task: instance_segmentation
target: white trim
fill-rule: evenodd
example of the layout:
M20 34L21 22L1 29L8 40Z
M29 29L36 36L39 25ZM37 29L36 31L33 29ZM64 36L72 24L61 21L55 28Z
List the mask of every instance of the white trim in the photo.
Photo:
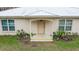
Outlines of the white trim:
M66 31L66 20L68 19L65 19L64 31Z
M66 25L67 21L67 19L65 19L65 27L64 31L71 32L72 30L72 25ZM71 26L71 30L69 31L66 30L66 26Z
M8 30L9 32L9 23L7 18L7 22Z
M40 18L36 19L31 19L31 21L33 21L44 20L52 22L54 20L52 19L41 19L43 18L39 19Z
M31 37L31 19L30 21L30 39Z
M51 40L30 40L33 42L53 42L52 38Z

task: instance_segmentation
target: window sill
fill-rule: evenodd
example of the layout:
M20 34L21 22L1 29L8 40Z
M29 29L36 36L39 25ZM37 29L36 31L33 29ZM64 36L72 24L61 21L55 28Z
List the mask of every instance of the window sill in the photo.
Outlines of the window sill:
M14 31L3 31L1 32L9 33L16 32Z

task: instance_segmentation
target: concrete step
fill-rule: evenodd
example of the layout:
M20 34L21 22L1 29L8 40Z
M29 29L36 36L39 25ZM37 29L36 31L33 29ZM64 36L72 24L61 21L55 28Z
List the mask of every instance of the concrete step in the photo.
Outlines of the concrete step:
M53 41L51 36L47 36L43 35L44 36L33 36L31 39L31 41Z

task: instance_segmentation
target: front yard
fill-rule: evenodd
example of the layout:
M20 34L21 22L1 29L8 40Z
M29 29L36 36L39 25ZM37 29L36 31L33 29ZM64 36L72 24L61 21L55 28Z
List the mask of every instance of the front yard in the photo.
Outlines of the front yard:
M70 41L60 41L46 42L31 42L27 44L25 43L19 42L21 41L16 40L16 36L0 36L0 51L79 51L79 38L75 38L74 40Z

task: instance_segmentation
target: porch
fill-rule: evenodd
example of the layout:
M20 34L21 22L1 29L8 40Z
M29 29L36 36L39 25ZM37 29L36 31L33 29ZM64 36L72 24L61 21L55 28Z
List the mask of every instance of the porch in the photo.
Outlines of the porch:
M32 19L34 20L30 20L30 35L31 41L53 41L53 37L50 35L54 32L52 31L53 29L52 30L53 20L45 19L34 19L36 20ZM35 35L33 35L33 37L31 33L35 33Z

